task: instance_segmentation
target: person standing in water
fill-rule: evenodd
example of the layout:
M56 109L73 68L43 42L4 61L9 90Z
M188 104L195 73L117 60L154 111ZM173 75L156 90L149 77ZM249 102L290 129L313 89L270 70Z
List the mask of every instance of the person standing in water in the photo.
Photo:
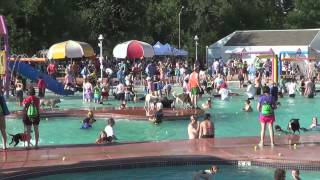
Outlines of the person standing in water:
M194 66L194 70L190 75L189 82L189 86L191 90L191 96L190 94L191 102L194 108L195 108L199 107L197 106L197 102L198 96L200 92L200 87L201 89L199 79L199 67L195 65Z
M205 115L204 121L203 121L200 123L199 138L214 138L214 134L215 128L214 130L214 125L211 120L211 115L208 113L206 114Z
M197 122L197 117L194 115L193 114L190 118L191 121L188 126L188 131L189 139L198 139L199 135L199 131L200 125L198 121Z
M4 96L3 98L2 87L2 81L0 78L0 129L2 136L2 149L5 150L7 149L7 140L6 127L5 116L10 114L7 106L6 103Z
M260 138L259 147L263 147L264 145L265 127L267 123L269 126L269 130L271 147L275 146L274 145L274 138L273 123L275 122L275 118L274 109L276 109L276 102L273 96L270 95L270 89L268 86L264 86L262 90L263 91L263 95L259 97L257 107L258 112L259 110L259 119L261 127Z

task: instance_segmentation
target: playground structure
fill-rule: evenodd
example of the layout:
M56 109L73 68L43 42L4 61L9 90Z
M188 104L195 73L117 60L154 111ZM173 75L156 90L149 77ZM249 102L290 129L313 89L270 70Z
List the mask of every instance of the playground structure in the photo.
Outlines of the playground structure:
M281 51L279 54L278 72L279 76L283 77L288 75L283 75L282 64L283 61L287 61L294 62L294 64L292 64L294 72L300 72L300 75L302 75L306 77L308 76L306 66L307 66L306 61L315 61L316 59L316 57L311 57L307 56L310 54L306 51Z
M4 81L0 80L0 84L2 85L3 83L6 95L7 96L9 96L10 74L9 76L8 70L7 61L9 58L9 36L8 31L6 26L6 22L4 16L0 15L0 55L0 62L1 60L0 73L1 79L5 80Z
M244 55L251 54L257 54L258 61L259 60L264 58L269 59L269 57L272 61L271 60L272 81L278 83L281 77L282 78L283 76L283 70L282 65L284 61L287 61L294 62L294 67L296 67L295 71L300 72L302 75L307 76L306 63L306 61L314 61L317 59L314 57L308 57L308 51L281 51L278 55L271 49L268 51L251 51L253 52L247 51L243 51L239 53L240 57ZM257 60L257 58L254 63L255 65Z
M25 77L34 81L37 81L40 76L44 79L47 85L47 89L48 89L55 93L59 95L71 95L74 93L69 91L64 90L64 85L59 82L48 75L36 69L26 62L34 62L38 63L40 62L44 62L47 60L44 58L38 58L34 57L28 58L27 55L12 55L10 58L9 51L9 44L8 42L9 38L7 29L4 16L0 16L0 35L1 41L0 39L1 44L0 45L1 49L0 54L0 64L1 62L0 71L0 76L5 77L3 82L0 83L3 83L5 91L7 98L9 95L9 89L10 83L13 79L13 74L18 73Z

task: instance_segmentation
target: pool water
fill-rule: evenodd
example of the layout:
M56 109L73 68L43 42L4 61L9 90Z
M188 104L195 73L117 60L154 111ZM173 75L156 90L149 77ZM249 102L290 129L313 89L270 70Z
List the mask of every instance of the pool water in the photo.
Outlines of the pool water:
M134 179L145 180L143 179L170 180L184 180L191 179L196 172L200 170L209 169L210 165L202 165L200 166L186 166L164 167L143 168L131 169L120 169L104 171L96 171L88 172L70 173L62 174L45 176L32 179L35 180L54 180L58 179L79 180L93 179L97 180L114 179L121 180ZM275 169L270 168L258 167L240 167L234 166L220 165L218 173L214 177L214 179L233 180L235 179L240 180L248 180L252 179L261 180L268 180L273 179L274 171ZM320 172L304 171L300 171L301 179L306 180L320 180ZM288 169L286 175L287 179L291 179L291 171Z
M260 126L258 119L258 113L256 110L256 100L251 101L254 112L249 113L241 111L246 95L241 96L233 97L228 101L222 101L216 98L213 101L213 108L208 111L212 116L212 121L214 122L216 131L216 137L230 137L253 136L259 136ZM79 144L94 143L99 133L106 125L105 119L98 119L91 129L84 130L80 128L80 122L83 118L61 117L56 118L42 119L40 123L40 145L65 144ZM114 129L117 136L120 142L137 141L148 141L169 140L188 139L187 128L190 119L175 121L165 121L158 126L146 121L131 121L124 119L117 119ZM301 126L307 128L310 124L312 116L320 116L319 105L320 107L319 95L313 99L309 99L299 96L293 99L287 97L280 99L281 105L276 111L276 124L278 124L284 129L286 129L289 119L294 118L299 118ZM82 102L81 96L77 96L63 97L63 101L59 105L61 109L72 108L90 108L119 106L119 102L112 99L103 105L92 103ZM11 119L7 118L7 132L12 134L16 133L23 132L23 125L21 119ZM135 103L130 102L128 106L143 106L143 102ZM8 103L10 108L17 107L13 101ZM310 132L301 132L301 134L306 134L319 133L320 131L314 131ZM208 98L207 94L199 103L200 105Z

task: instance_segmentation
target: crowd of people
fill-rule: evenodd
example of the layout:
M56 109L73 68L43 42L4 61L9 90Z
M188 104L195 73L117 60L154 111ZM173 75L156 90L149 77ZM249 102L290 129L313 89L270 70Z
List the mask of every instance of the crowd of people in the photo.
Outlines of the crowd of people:
M252 112L251 101L258 97L257 109L261 128L259 147L263 147L266 125L269 129L271 147L275 146L274 137L275 110L280 104L277 100L287 94L291 98L295 98L297 92L308 98L312 98L316 95L315 82L318 77L313 71L314 66L309 66L306 77L301 74L299 77L284 78L278 83L271 80L271 60L254 64L250 64L240 59L230 59L227 63L216 59L208 70L201 68L197 62L192 65L187 60L174 60L166 59L158 62L152 61L147 62L139 60L132 62L124 60L107 64L103 74L105 78L99 79L97 73L100 67L93 62L86 65L74 62L62 68L53 63L48 64L47 73L53 78L57 78L59 68L64 70L65 76L63 80L65 91L82 91L84 101L102 104L108 102L110 94L120 102L120 109L125 110L128 101L138 101L138 93L135 88L142 85L144 89L143 96L157 97L152 106L146 108L146 114L153 123L160 124L163 118L162 108L177 106L175 98L187 104L192 108L201 108L205 110L212 108L211 97L219 97L223 100L228 100L230 96L239 94L231 91L228 86L228 80L239 80L239 88L245 89L247 97L242 110L246 112ZM16 75L10 93L16 97L18 106L24 106L23 113L23 120L26 137L31 137L32 126L35 138L35 148L38 148L40 115L40 99L45 99L46 83L40 75L36 85L38 92L38 97L32 82L27 83L23 77ZM197 115L192 115L187 128L189 139L215 138L215 127L209 112L204 115L203 121L199 122ZM114 118L107 119L107 125L96 140L97 144L109 143L117 141L113 128L115 124ZM1 93L0 100L0 128L2 136L3 149L7 149L7 137L5 129L5 116L9 114L5 99ZM218 170L215 165L209 170L205 170L195 174L194 179L207 179L209 175L215 174ZM95 120L93 111L89 111L87 117L82 121L81 128L86 129L91 128ZM175 85L181 86L184 94L175 96L172 91ZM200 107L198 103L206 92L209 96L208 100ZM310 128L320 127L315 116ZM290 62L286 67L286 74L293 74ZM282 170L276 170L275 179L281 179ZM299 171L295 170L291 175L299 179ZM26 138L28 149L31 145L30 138ZM24 91L27 90L27 95L24 99Z

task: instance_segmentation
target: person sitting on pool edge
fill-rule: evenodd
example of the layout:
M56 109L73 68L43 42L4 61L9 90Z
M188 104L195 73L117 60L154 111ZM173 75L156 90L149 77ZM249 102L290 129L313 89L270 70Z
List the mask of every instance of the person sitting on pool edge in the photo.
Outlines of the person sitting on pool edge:
M115 122L113 118L109 118L107 121L107 125L104 130L101 131L99 137L96 141L96 144L102 144L106 142L107 143L111 143L115 141L116 139L117 141L117 139L114 133L113 127L115 124Z
M87 116L82 122L81 129L86 129L91 128L93 123L97 121L94 119L94 115L92 110L89 110Z
M212 165L210 169L206 170L201 170L194 174L193 176L193 180L198 180L202 179L207 180L212 179L213 176L217 173L219 169L218 166Z
M252 112L253 110L251 106L251 104L250 100L245 100L245 103L243 108L241 109L245 112Z

